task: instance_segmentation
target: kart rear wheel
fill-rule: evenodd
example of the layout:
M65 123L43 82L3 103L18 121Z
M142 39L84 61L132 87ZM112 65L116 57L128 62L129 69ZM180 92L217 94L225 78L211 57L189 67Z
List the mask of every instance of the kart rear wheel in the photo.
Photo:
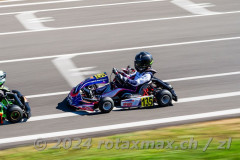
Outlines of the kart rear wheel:
M108 113L112 111L110 110L112 110L114 106L114 102L113 102L112 98L108 97L105 97L101 99L99 103L99 108L102 113Z
M172 104L172 94L167 90L163 89L163 90L158 91L156 95L156 97L158 105L163 107L168 106Z
M17 123L21 121L23 117L23 111L19 106L15 105L11 106L10 107L7 111L7 120L11 122L12 123Z

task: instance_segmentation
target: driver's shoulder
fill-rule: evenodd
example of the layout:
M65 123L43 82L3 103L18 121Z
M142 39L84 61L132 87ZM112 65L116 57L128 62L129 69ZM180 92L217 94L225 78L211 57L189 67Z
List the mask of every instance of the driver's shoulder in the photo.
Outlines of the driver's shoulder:
M157 72L153 71L150 71L148 70L144 72L143 71L142 76L149 76L147 75L155 76L153 75Z
M10 89L6 86L1 86L0 89L1 90L8 92L10 92Z
M157 73L157 71L155 69L151 68L150 68L145 71L145 72L149 74L152 74L153 75Z

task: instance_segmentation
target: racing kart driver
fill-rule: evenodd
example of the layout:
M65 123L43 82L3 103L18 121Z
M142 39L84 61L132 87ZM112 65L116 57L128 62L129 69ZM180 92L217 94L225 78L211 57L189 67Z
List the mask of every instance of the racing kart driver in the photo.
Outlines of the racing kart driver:
M135 56L135 58L134 65L137 72L134 73L130 75L127 75L123 76L122 74L118 74L117 76L122 82L127 83L127 85L131 88L135 88L141 85L150 81L151 81L152 78L154 73L156 73L156 71L151 68L152 62L153 64L153 59L151 54L147 52L141 52Z
M134 65L137 72L134 73L129 75L127 74L117 74L117 79L119 79L124 83L120 84L117 84L118 88L124 88L133 89L148 82L150 82L156 72L156 71L151 68L151 67L153 63L153 58L151 54L147 52L139 52L135 57ZM176 97L176 101L177 101L177 97L172 87L168 84L162 81L160 81L161 85L162 88L167 89L172 93L172 95ZM96 92L97 93L107 92L111 90L110 87L111 89L110 85L108 85L97 89ZM113 68L113 73L115 69L116 70L117 69Z
M6 72L4 72L0 70L0 102L2 100L4 93L4 92L9 91L8 87L4 86L3 86L6 80Z

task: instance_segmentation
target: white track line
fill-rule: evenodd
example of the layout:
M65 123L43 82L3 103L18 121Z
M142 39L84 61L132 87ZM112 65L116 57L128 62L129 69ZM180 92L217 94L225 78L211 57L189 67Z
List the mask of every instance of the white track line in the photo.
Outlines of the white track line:
M70 130L54 132L37 134L31 135L22 136L6 138L0 139L0 144L4 144L20 142L32 140L35 140L39 138L50 138L63 136L67 136L79 134L83 134L90 133L108 131L113 130L130 128L137 127L147 126L160 124L183 121L200 119L217 117L222 116L238 114L240 113L240 107L236 109L225 110L212 112L203 113L188 115L173 117L164 118L158 119L146 120L144 121L132 122L117 124L102 126L87 128Z
M70 2L83 1L81 0L57 0L59 1L54 1L42 2L28 3L17 4L5 5L0 5L0 8L7 8L12 7L27 6L38 5L49 4L64 3Z
M26 1L24 0L3 0L1 1L0 2L1 3L9 3L13 2Z
M33 95L25 96L29 99L34 98L46 97L50 96L63 95L67 94L71 91L64 91L62 92L57 92L53 93L41 94Z
M224 73L214 74L206 75L198 76L188 77L180 78L165 80L163 80L169 82L182 81L188 80L203 79L208 78L219 77L226 76L235 75L239 75L240 73L240 71L236 71L238 72L230 72Z
M199 101L213 99L224 98L229 97L240 96L240 91L236 92L222 93L221 94L207 95L203 96L193 97L178 99L180 100L176 103L183 103ZM63 118L69 117L78 116L80 112L70 112L66 113L62 113L56 114L44 115L31 117L27 122L31 122L35 121L46 120L59 118Z
M216 15L233 14L240 13L240 11L234 11L230 12L224 12L208 15L194 15L184 16L172 17L160 18L150 19L138 20L130 21L112 22L108 23L94 24L86 25L74 26L66 27L54 28L42 30L26 31L20 31L8 32L4 32L0 33L0 36L11 35L18 34L33 33L38 32L53 31L64 30L75 29L86 28L95 27L108 26L115 25L130 24L137 23L150 22L159 21L168 20L181 19L192 18L199 17L212 16Z
M192 77L188 77L173 79L164 80L162 81L170 82L174 82L183 81L190 80L203 79L208 78L221 77L225 76L238 75L240 74L239 70L238 72L233 72L223 73L217 74L205 75ZM30 95L26 96L28 99L37 98L52 96L62 95L66 95L71 91L63 91L61 92L48 93L44 94Z
M43 12L60 11L66 10L79 9L92 8L103 7L114 6L123 5L136 4L147 3L158 2L167 1L165 0L151 0L147 1L140 1L130 2L114 3L106 4L96 5L84 6L72 7L60 8L50 9L34 10L25 11L15 12L4 13L0 13L0 16L7 15L11 15L18 14L26 12L35 12L33 13L39 12Z
M240 96L240 91L238 91L236 92L223 93L219 94L209 95L194 97L185 98L179 99L180 100L176 103L181 103L192 102L206 100L214 99L225 98L229 97Z
M66 54L47 56L36 57L28 58L17 59L7 60L1 60L0 63L1 64L5 63L20 62L26 61L39 60L55 58L63 56L74 56L89 55L93 54L110 53L124 51L137 50L141 49L156 48L166 47L175 46L186 45L204 43L217 42L224 41L235 40L239 40L240 38L240 37L230 37L226 38L210 39L206 40L192 41L175 43L163 44L156 45L144 46L128 48L113 49L109 50L94 51L77 53Z

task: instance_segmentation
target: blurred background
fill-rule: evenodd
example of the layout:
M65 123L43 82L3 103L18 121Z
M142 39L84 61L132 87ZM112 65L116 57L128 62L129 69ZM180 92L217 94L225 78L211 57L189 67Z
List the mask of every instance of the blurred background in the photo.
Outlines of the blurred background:
M220 121L213 125L209 123L197 124L202 133L194 132L187 132L194 129L190 126L184 126L173 134L170 129L162 133L146 133L156 135L155 139L167 138L168 134L180 141L182 136L186 138L193 135L207 134L202 139L202 147L216 131L218 139L214 142L227 140L231 137L235 137L235 148L230 151L220 152L213 154L217 147L212 148L212 153L204 154L196 151L195 155L203 159L222 159L232 158L225 155L231 154L234 160L240 156L237 152L239 141L239 123L240 69L240 45L240 1L232 0L100 0L0 0L0 69L8 73L5 85L12 89L18 89L29 98L32 111L32 120L16 124L10 124L6 122L1 126L0 141L0 148L5 149L33 143L34 138L30 139L24 137L38 136L66 131L68 137L90 138L129 132L208 121L230 118L238 118L227 121ZM109 114L89 114L85 112L71 113L62 103L71 89L86 78L98 73L107 72L109 76L113 67L121 69L129 65L134 66L135 55L142 51L146 51L152 54L154 62L152 67L158 71L156 77L171 83L179 97L179 102L170 107L147 109L139 109L123 111L113 111ZM202 113L212 113L205 117L189 119L163 123L111 130L99 131L88 133L70 134L71 130L159 119L200 114ZM141 159L141 157L135 157L135 151L119 153L121 157L114 157L118 152L105 157L109 159L126 159L132 158ZM164 158L156 156L159 151L145 150L138 153L145 159ZM104 151L102 156L99 150L90 150L93 154L97 153L102 159L111 151ZM65 159L76 152L59 151ZM177 151L163 151L167 158L177 158L166 156L178 152ZM188 150L183 152L190 159L195 154ZM9 159L9 152L1 152L0 157ZM134 140L138 138L126 134L124 137ZM144 137L140 140L149 140L148 136ZM181 137L175 137L182 132ZM15 140L18 136L22 140ZM26 158L21 154L19 158ZM185 127L190 130L183 131ZM85 157L90 159L95 157ZM204 126L208 126L207 130Z

